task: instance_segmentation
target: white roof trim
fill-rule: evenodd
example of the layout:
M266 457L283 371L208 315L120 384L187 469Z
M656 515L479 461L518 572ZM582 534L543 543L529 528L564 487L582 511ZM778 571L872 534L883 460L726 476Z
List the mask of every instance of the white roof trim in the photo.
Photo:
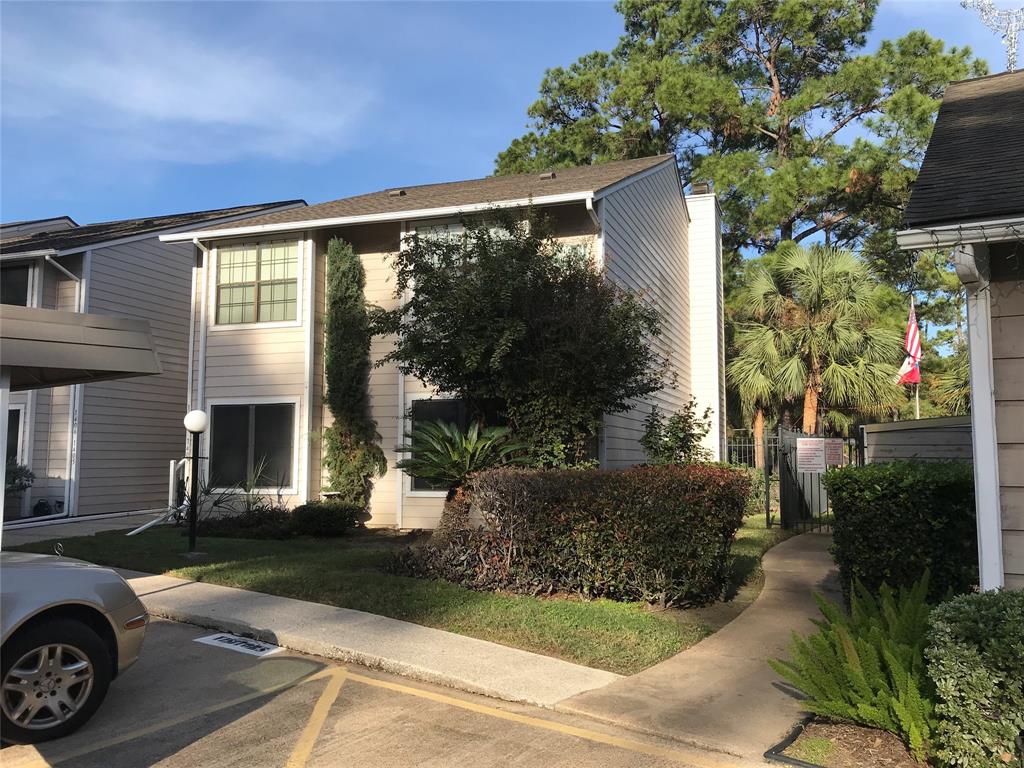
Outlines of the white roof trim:
M924 227L904 230L897 232L897 243L902 250L913 250L956 245L965 242L982 242L1016 240L1021 238L1024 227L1024 217L975 221Z
M43 249L41 250L4 252L0 254L0 260L8 260L23 259L44 256L55 256L59 253L53 249Z
M515 208L533 205L549 205L571 202L581 202L595 195L591 190L553 195L443 207L305 220L225 229L202 230L164 235L159 236L162 242L176 242L185 240L221 238L322 228L394 221L434 218L484 211L499 208Z

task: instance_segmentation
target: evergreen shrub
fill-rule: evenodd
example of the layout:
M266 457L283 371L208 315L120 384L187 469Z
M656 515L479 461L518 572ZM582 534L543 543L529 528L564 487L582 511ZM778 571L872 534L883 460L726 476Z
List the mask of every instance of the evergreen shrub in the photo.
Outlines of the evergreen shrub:
M952 462L903 461L831 470L824 479L834 513L833 534L833 551L839 570L845 597L849 600L852 582L859 580L872 594L877 594L883 582L897 588L911 586L926 569L930 574L929 598L935 603L948 595L969 592L978 582L977 547L972 468L969 463Z
M944 765L972 768L1000 765L1021 768L1020 754L1014 740L1024 731L1024 591L960 595L938 606L933 612L926 653L928 672L936 687L939 724L936 736L937 756Z
M564 592L622 600L642 600L666 605L705 604L721 597L735 533L742 521L750 483L743 474L727 468L693 464L611 470L529 470L502 468L482 472L471 478L468 491L472 512L483 524L447 538L443 547L427 547L407 552L396 565L402 573L447 579L475 589L504 589L528 593Z

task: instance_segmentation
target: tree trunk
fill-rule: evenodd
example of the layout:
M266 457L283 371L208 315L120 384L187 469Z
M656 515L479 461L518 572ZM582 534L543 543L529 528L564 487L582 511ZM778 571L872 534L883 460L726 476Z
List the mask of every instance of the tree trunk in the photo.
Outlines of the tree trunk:
M802 425L802 431L806 434L814 434L817 425L818 393L816 387L812 386L808 386L805 390L803 406Z
M764 438L764 414L763 409L758 408L756 412L753 424L754 444L754 451L755 467L759 469L763 469L765 465Z

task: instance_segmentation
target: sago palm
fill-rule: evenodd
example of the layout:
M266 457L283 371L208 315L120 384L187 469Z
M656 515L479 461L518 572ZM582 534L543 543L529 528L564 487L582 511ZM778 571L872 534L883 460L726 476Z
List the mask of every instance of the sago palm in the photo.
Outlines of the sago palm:
M420 479L448 490L449 494L464 485L469 475L482 470L511 463L521 463L523 459L515 454L522 454L525 446L512 440L511 430L506 427L492 427L482 428L475 422L464 432L455 425L438 421L420 424L407 436L408 442L397 450L411 455L397 462L397 467Z
M850 411L873 414L882 412L900 399L893 378L901 356L899 333L878 323L880 308L879 287L862 261L848 251L821 246L803 249L790 242L781 245L774 264L752 268L742 299L749 320L741 325L739 335L748 346L770 342L770 347L760 353L777 399L803 399L802 428L807 434L817 431L819 415L834 428L846 425Z

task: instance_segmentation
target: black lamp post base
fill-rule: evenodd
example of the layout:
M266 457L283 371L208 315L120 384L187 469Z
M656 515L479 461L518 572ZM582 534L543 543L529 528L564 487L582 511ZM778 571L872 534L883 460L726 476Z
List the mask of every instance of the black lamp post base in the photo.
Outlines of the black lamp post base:
M187 552L182 555L185 559L192 561L203 561L209 558L208 553L195 551L197 552Z

